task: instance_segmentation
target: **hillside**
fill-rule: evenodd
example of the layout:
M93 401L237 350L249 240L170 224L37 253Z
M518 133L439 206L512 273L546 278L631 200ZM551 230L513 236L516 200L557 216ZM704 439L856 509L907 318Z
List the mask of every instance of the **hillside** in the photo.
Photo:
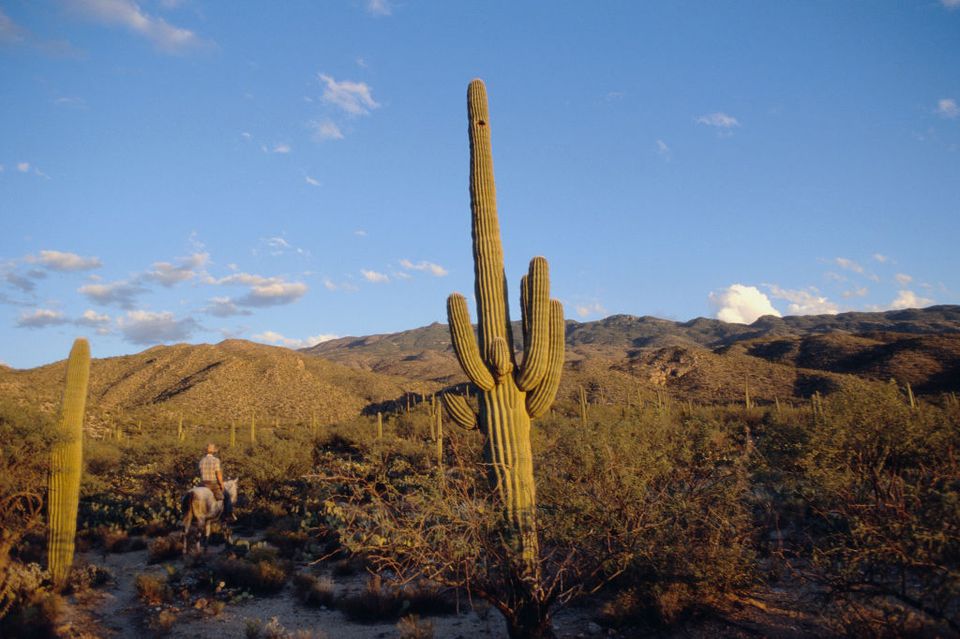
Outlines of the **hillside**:
M354 416L369 404L394 399L409 391L424 392L430 389L428 385L346 367L318 358L306 356L285 348L257 344L241 340L229 340L213 345L188 345L158 346L134 355L93 360L91 367L89 410L95 424L101 416L123 412L170 418L182 410L189 420L219 418L245 420L255 414L260 421L309 422L314 413L321 422L330 422ZM0 392L2 396L52 409L60 402L65 362L59 362L29 370L0 369Z
M567 363L560 396L574 392L579 385L598 388L606 386L609 396L618 397L664 388L681 397L706 401L727 401L742 396L743 384L748 381L759 397L806 397L815 390L825 392L840 385L845 374L882 381L892 378L913 384L921 393L960 389L960 306L936 306L925 309L778 318L766 315L750 325L730 324L704 317L681 323L647 316L617 315L593 322L567 321ZM322 343L302 351L354 368L444 384L465 382L452 350L446 325L435 323L428 326L392 334L343 338ZM519 324L515 322L515 343L521 344Z
M807 397L816 390L826 394L852 382L854 377L885 382L891 378L910 383L919 394L960 390L960 306L941 306L921 310L760 319L748 327L701 318L681 323L649 317L615 316L593 322L568 321L566 364L558 398L573 401L581 385L595 402L632 402L650 399L663 390L676 399L703 402L742 400L745 383L758 401ZM425 393L467 381L453 354L446 325L436 324L399 333L337 339L299 352L235 339L212 345L158 346L134 355L93 360L90 401L91 425L119 413L172 421L181 410L189 420L246 420L254 414L260 422L309 422L314 414L322 423L341 420L378 406L387 407L408 392ZM53 410L60 400L64 362L26 370L0 368L0 395Z

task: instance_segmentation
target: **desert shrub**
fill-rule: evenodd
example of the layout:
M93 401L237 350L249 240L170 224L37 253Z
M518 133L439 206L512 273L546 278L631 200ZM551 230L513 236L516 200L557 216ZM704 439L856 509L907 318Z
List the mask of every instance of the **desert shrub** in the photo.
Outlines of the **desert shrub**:
M282 625L277 617L273 617L266 623L258 619L247 619L245 622L244 635L246 639L326 639L327 635L321 631L315 630L305 630L287 631Z
M86 473L85 481L90 482L90 475L102 476L113 473L122 465L123 453L115 444L101 440L89 440L84 447L84 462Z
M379 575L371 575L364 589L358 593L344 596L337 601L337 606L350 620L367 623L384 620L397 619L406 609L403 598L398 591L384 587Z
M260 594L275 594L283 588L289 578L290 566L287 562L277 560L261 559L255 562L246 559L228 558L219 561L215 564L213 570L216 577L226 582L229 586L242 589Z
M301 572L294 575L293 580L294 590L301 601L305 604L312 607L331 607L334 600L334 582L329 577L318 578L308 573Z
M397 625L399 639L433 639L434 635L434 629L432 623L428 620L422 620L416 613L400 618Z
M166 574L146 573L140 573L135 579L135 587L139 598L149 605L153 605L168 602L172 599L172 591L168 582L168 578Z
M364 563L361 557L350 557L337 560L332 564L332 574L336 577L350 577L359 574L364 568Z
M823 414L812 422L809 442L790 478L809 510L810 520L805 532L810 541L810 557L816 572L837 606L858 632L870 626L895 634L915 632L925 625L960 634L960 560L960 475L955 456L960 447L956 415L926 404L912 411L894 383L882 387L870 386L833 395L825 403Z
M78 564L74 563L69 578L68 587L71 592L80 592L101 586L113 580L113 575L108 569L92 564Z
M310 537L304 530L291 530L282 528L274 525L265 532L264 539L277 548L280 556L288 559L292 558L305 547L310 541Z
M9 611L0 621L0 636L7 637L27 637L38 639L52 639L61 635L57 632L57 621L63 609L63 599L57 594L46 588L41 588L28 594L24 593L11 607Z
M592 563L591 557L602 558L593 573L582 574L584 588L622 573L618 582L629 588L637 610L623 611L619 616L647 616L670 622L687 608L718 600L725 593L750 585L755 575L750 503L749 453L742 424L735 420L726 423L707 414L669 416L645 411L604 423L595 420L585 428L568 420L547 421L536 440L543 451L538 470L538 497L542 506L543 545L571 549L578 562Z
M51 591L49 574L36 563L24 564L18 561L12 561L7 565L2 586L3 606L0 610L0 636L16 637L21 636L53 637L56 618L62 602L56 594Z
M170 633L177 620L177 614L168 608L160 611L149 620L149 628L159 635L166 635Z
M127 531L115 525L101 526L83 531L83 536L96 546L109 553L124 553L143 549L147 547L146 541L140 537L131 537Z
M182 538L175 535L170 535L163 537L158 537L151 542L148 547L148 563L157 563L177 558L182 554Z

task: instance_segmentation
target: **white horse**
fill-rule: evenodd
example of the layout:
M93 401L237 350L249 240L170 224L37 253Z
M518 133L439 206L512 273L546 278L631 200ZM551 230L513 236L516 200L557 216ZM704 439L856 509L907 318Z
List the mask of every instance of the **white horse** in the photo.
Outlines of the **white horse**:
M196 519L198 532L202 531L204 549L208 544L211 528L211 523L222 519L224 505L223 501L217 501L212 491L203 485L192 489L183 496L181 504L184 521L184 536L183 553L187 552L192 521ZM238 479L232 479L224 482L224 493L229 495L234 508L237 502L237 487ZM225 529L228 544L233 542L229 527ZM196 551L200 551L201 540L198 533Z

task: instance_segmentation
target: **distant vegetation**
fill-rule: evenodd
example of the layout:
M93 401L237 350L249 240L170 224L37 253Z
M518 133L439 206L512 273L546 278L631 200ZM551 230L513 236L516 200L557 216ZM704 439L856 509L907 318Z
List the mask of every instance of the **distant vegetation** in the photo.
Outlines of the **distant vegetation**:
M692 614L720 613L766 586L790 588L797 608L807 610L834 631L858 637L866 634L955 633L960 596L960 404L949 396L922 398L912 410L905 389L893 385L847 390L823 398L822 406L696 406L662 397L639 404L588 403L585 429L577 396L562 398L552 412L533 426L538 511L546 576L562 575L558 605L596 589L597 622L610 628L653 628L683 620ZM481 459L481 437L476 432L446 431L441 465L437 464L433 425L436 420L429 401L385 415L382 440L377 438L376 416L323 425L315 435L307 425L265 426L254 445L242 440L221 452L229 476L241 476L240 529L263 530L269 546L210 567L199 565L169 577L176 590L151 585L158 593L149 597L182 597L182 584L193 584L189 595L229 603L245 590L254 595L291 579L290 565L283 562L322 558L334 581L347 561L391 569L382 573L382 596L439 599L422 610L449 609L442 601L455 591L497 587L499 569L487 556L482 534L496 512L477 489L485 480L476 463ZM178 527L178 498L194 478L198 451L208 439L225 442L228 423L187 430L186 441L177 440L176 425L144 422L121 440L88 438L77 546L120 552L149 544L158 561L168 561ZM0 419L4 445L4 617L0 632L16 636L13 630L28 622L33 629L58 608L42 566L45 557L45 524L36 516L48 457L36 453L50 445L45 420L24 409L4 403ZM331 585L298 578L302 601L354 606L396 615L410 606L333 599ZM94 568L76 566L72 577L76 589L99 579ZM214 570L229 587L216 593L213 578L197 579L197 571Z

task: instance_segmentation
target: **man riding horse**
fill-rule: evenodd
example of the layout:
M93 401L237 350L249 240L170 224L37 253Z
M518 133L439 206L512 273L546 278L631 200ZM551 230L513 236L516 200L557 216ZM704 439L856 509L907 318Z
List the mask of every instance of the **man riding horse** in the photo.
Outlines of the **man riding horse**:
M232 512L233 506L230 494L224 491L224 484L220 460L215 455L217 448L214 443L207 444L207 452L205 456L201 458L199 465L201 481L204 486L210 489L217 501L223 501L223 517L225 520L233 518Z
M236 519L232 515L233 504L237 495L237 479L223 480L220 461L215 455L217 448L212 442L207 448L207 454L200 460L199 467L203 485L193 488L186 493L181 501L184 527L183 552L187 552L192 524L195 520L205 547L209 539L212 522L225 521L229 518ZM232 543L229 528L225 531L228 543ZM201 539L197 538L197 550L200 550Z

